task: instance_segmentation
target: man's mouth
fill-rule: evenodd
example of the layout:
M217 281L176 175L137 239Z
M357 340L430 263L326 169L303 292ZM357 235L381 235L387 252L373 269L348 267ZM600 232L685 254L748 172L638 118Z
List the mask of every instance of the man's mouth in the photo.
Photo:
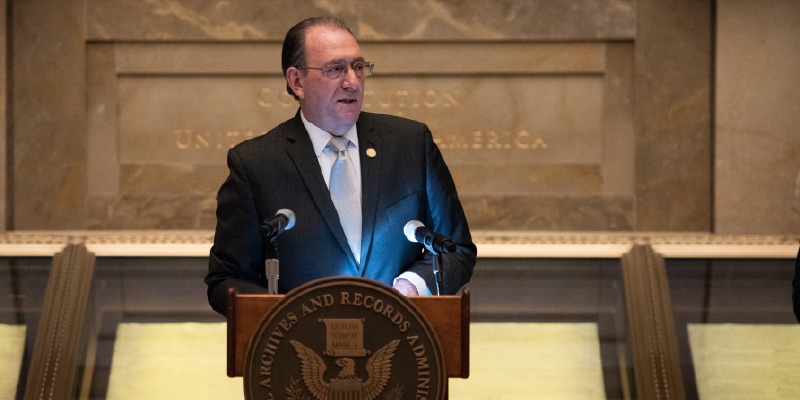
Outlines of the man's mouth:
M349 104L353 103L357 101L356 99L341 99L337 101L345 104Z

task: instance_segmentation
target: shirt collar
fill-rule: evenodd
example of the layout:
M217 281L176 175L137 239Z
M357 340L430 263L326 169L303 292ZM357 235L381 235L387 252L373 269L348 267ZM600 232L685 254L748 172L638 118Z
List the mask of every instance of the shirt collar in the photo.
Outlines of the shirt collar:
M301 109L300 115L305 128L308 133L313 145L316 157L319 157L329 142L333 135L330 133L318 127L306 119ZM344 136L352 142L351 146L358 148L358 137L355 123Z

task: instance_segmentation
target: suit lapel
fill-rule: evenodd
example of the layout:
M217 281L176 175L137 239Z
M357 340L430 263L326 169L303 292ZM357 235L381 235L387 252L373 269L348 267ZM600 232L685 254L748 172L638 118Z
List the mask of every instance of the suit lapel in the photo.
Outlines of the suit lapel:
M362 275L363 277L370 257L369 251L373 241L378 197L378 192L382 154L380 143L380 137L374 126L364 121L364 112L358 122L357 127L359 139L359 152L361 169L362 191L362 233L361 256Z
M331 199L329 191L322 176L319 163L314 153L311 141L298 112L293 122L295 126L287 134L288 145L287 151L301 175L308 189L322 216L339 244L345 252L353 265L357 265L353 254L349 246L339 219L339 216Z

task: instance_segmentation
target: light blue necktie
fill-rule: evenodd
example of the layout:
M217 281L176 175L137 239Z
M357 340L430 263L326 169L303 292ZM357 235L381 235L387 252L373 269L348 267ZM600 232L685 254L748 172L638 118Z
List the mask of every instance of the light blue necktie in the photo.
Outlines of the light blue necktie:
M329 149L338 155L331 169L329 184L331 198L334 204L349 245L358 264L360 262L360 253L362 230L362 221L361 204L354 165L347 152L350 142L346 137L333 136L328 145Z

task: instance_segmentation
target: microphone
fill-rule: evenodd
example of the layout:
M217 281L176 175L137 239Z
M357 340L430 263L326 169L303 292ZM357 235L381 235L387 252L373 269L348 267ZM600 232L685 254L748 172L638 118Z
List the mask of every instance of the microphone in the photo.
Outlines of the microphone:
M285 231L291 229L295 224L296 218L294 213L288 209L279 209L273 219L265 219L260 229L260 235L271 238L276 237Z
M412 220L405 225L403 230L409 241L421 243L430 251L437 254L448 253L452 253L457 250L457 246L447 237L429 230L420 221Z
M295 215L290 209L279 209L273 219L266 218L260 228L260 233L265 240L266 253L264 275L267 281L268 294L278 294L279 263L277 248L277 243L273 240L283 232L292 228L295 224Z

